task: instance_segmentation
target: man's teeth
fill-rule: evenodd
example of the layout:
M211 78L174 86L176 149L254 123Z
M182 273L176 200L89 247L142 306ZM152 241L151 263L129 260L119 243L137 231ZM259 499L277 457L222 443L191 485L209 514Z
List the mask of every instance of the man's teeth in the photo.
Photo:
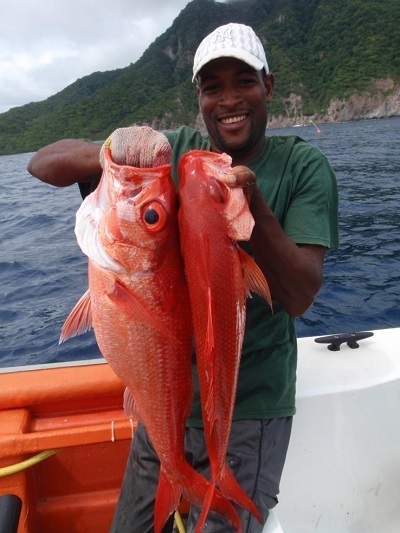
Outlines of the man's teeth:
M245 115L241 115L243 116L233 117L224 119L223 118L221 122L224 124L230 124L239 122L245 119L246 117Z

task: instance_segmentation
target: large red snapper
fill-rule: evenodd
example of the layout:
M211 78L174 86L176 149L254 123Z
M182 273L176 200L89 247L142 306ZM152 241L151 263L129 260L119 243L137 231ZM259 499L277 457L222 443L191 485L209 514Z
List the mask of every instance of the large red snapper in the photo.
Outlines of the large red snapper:
M106 144L104 151L104 171L98 188L83 203L77 214L76 231L78 242L89 258L89 289L74 308L63 327L60 341L84 331L93 325L100 350L122 382L127 386L125 408L137 415L144 423L161 463L160 477L155 504L155 531L159 532L170 514L177 508L182 494L189 502L202 505L210 484L186 462L184 454L184 431L192 400L191 352L192 342L192 329L190 305L180 250L176 210L176 193L170 174L170 165L154 168L137 168L116 164L112 161L110 149ZM227 499L216 493L211 506L215 511L227 515L235 528L239 522L238 514Z
M197 150L189 152L182 157L179 168L180 183L179 188L180 207L179 216L182 249L188 281L196 343L196 352L204 430L210 462L213 485L218 485L223 494L251 512L261 521L260 513L254 503L237 482L226 463L226 455L234 407L241 352L245 328L246 298L250 289L260 292L271 305L270 292L266 281L258 266L237 244L236 240L249 240L254 224L243 189L228 187L225 182L232 171L230 156ZM204 505L200 525L204 520L208 508Z

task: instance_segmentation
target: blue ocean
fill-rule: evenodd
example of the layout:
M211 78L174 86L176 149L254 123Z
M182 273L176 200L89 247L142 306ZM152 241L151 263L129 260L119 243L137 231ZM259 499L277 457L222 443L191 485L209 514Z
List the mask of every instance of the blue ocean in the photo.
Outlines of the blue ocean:
M345 123L322 124L316 127L311 123L300 127L270 130L270 134L299 135L322 149L330 160L337 176L340 199L340 248L329 252L326 260L324 286L311 309L296 322L299 337L396 327L400 325L400 118ZM63 322L76 302L87 288L87 262L76 242L74 233L75 213L81 202L78 187L56 188L38 181L25 170L32 153L0 157L1 188L0 193L0 366L17 366L96 358L100 356L93 333L89 332L59 345L58 340Z

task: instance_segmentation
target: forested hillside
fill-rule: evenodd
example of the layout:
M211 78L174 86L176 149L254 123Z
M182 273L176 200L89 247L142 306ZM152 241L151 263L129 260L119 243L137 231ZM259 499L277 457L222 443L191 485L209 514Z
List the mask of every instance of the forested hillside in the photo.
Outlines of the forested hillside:
M57 139L68 137L104 139L115 127L145 123L161 129L196 123L198 108L191 76L193 55L200 40L217 26L229 22L241 22L251 25L263 41L270 66L276 78L274 100L269 108L272 124L292 124L310 119L325 120L364 118L400 114L400 2L396 0L241 0L226 4L207 0L192 0L179 15L168 30L156 39L137 62L123 69L107 72L97 72L78 80L59 93L42 102L29 104L0 114L0 154L31 151Z

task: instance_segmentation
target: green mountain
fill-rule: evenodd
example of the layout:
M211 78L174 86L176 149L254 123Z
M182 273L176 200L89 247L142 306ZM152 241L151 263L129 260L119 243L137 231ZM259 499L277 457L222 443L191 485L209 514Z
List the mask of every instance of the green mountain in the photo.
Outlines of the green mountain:
M33 151L57 139L69 137L93 139L105 139L115 128L132 124L149 124L156 128L168 128L199 122L196 92L191 82L191 70L194 53L200 40L217 26L229 22L241 22L251 25L263 41L271 69L275 76L275 97L269 109L272 125L293 124L300 121L349 119L400 114L400 2L396 0L237 0L227 4L206 0L192 0L176 18L170 28L153 42L138 61L125 68L108 72L97 72L78 80L60 92L42 102L28 104L0 114L0 154Z

